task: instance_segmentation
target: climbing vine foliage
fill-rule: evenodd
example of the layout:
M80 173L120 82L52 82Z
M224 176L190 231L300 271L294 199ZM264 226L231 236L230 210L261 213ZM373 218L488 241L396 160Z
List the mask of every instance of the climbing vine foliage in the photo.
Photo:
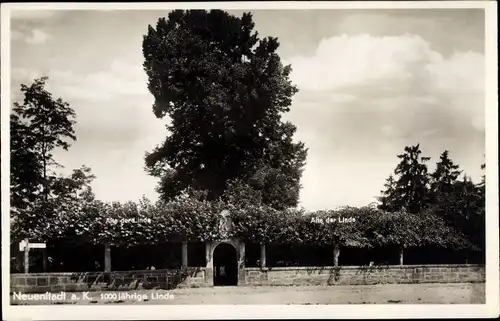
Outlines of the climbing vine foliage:
M48 223L43 235L37 236L41 240L49 241L59 238L69 238L84 243L102 244L108 243L114 246L127 247L137 245L153 244L161 242L200 241L213 240L225 237L238 237L247 242L298 243L337 244L342 246L373 247L388 245L411 246L437 245L445 247L462 248L472 247L465 238L449 227L442 219L430 213L424 219L420 216L404 212L389 213L372 207L353 208L349 207L326 211L306 212L297 209L280 211L265 205L255 205L237 206L220 201L212 202L186 197L174 201L153 203L144 198L139 202L116 203L105 203L93 200L81 203L78 207L56 216ZM219 228L223 209L229 210L232 227L229 231L229 235L221 235Z

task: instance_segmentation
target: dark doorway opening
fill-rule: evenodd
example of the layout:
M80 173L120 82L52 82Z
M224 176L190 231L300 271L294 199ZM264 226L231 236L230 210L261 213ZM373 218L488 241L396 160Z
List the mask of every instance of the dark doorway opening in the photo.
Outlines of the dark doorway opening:
M214 286L232 286L237 285L238 276L237 263L237 254L236 250L232 245L225 243L220 243L214 250L213 256L214 260Z

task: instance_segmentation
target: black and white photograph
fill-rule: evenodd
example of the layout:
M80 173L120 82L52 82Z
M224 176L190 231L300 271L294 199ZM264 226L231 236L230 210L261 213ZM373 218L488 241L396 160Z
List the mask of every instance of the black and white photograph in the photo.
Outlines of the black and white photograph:
M36 319L103 317L122 317L152 318L148 313L170 318L219 318L251 316L299 318L376 317L499 316L498 111L495 1L370 3L356 2L266 2L202 3L2 4L2 119L2 289L8 320L27 314Z

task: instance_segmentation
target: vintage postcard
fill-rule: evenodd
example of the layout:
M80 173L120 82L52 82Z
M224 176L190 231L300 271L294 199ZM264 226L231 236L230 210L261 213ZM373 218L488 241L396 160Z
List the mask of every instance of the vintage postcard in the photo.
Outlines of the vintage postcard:
M494 317L499 315L498 127L496 2L485 1L347 2L91 3L31 3L1 4L2 262L3 319L210 319L297 318Z

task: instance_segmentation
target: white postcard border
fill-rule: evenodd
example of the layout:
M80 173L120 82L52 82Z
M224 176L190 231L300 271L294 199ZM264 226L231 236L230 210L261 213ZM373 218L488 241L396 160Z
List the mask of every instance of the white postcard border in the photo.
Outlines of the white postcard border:
M431 304L411 305L320 305L312 306L290 305L283 306L277 305L256 306L248 305L219 305L215 306L195 305L162 305L68 306L55 305L45 306L10 306L9 289L10 285L9 270L9 239L9 193L10 179L9 175L2 175L2 253L2 306L5 320L16 319L63 320L80 319L232 319L238 318L253 319L266 318L270 319L283 318L305 319L342 318L402 318L406 317L427 318L462 317L494 317L499 315L500 307L499 292L499 228L498 205L498 107L497 42L497 5L495 1L442 1L414 2L398 1L372 2L254 2L166 3L18 3L2 4L1 9L1 87L2 91L1 100L1 137L2 173L10 173L9 146L10 137L8 128L10 99L10 14L12 10L61 10L76 9L99 10L217 9L296 9L377 9L410 8L421 9L484 8L486 24L486 123L486 175L487 179L486 230L486 303L475 305L435 305Z

